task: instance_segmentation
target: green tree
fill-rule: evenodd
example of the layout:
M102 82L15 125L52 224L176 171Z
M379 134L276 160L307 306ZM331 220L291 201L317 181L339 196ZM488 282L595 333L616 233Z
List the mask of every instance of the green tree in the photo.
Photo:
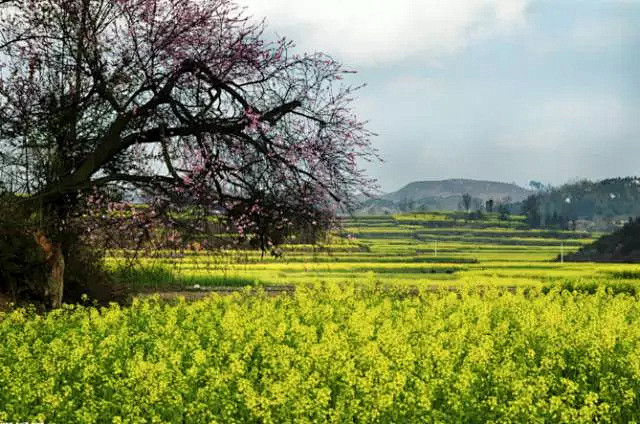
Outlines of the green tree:
M487 213L489 213L493 212L494 203L494 199L490 199L485 202L485 208Z
M468 193L466 193L462 195L462 205L465 211L468 212L470 211L472 202L472 196Z
M232 218L239 234L266 227L262 222L251 222L257 209L277 208L291 213L268 215L312 223L320 212L334 213L339 205L347 207L371 184L358 168L358 160L376 157L369 141L371 134L350 108L355 88L337 81L350 71L325 54L292 55L291 42L284 39L272 42L263 39L264 24L252 23L241 6L229 0L40 0L36 1L0 0L0 178L6 190L20 199L18 211L27 227L38 227L54 245L59 244L67 261L82 229L71 224L90 207L89 198L93 189L103 193L116 188L147 195L177 210L186 204L223 212ZM268 229L282 224L269 221Z

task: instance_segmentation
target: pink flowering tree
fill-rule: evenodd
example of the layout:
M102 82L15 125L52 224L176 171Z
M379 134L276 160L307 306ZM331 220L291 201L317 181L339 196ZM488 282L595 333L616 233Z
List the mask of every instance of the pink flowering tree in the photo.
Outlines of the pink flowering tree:
M293 44L285 39L266 41L263 36L264 25L250 20L243 9L230 0L0 0L0 183L5 191L15 194L27 216L37 215L44 234L65 244L64 232L71 217L82 214L91 192L107 188L141 192L172 205L198 205L230 216L241 235L257 230L265 216L273 217L270 225L285 225L292 220L314 222L318 216L332 215L338 207L348 207L356 196L372 187L372 182L363 175L357 164L377 158L369 142L371 134L349 108L356 88L341 81L350 71L325 54L293 54Z

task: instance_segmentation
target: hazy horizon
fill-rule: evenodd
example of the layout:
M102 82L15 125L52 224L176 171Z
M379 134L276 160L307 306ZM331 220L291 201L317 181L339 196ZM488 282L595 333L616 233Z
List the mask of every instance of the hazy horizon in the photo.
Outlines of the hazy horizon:
M369 128L380 135L372 140L386 162L367 166L370 175L378 179L383 192L393 191L412 181L463 178L510 182L526 185L532 179L556 185L583 178L592 180L640 174L640 150L638 146L640 128L640 1L613 1L453 0L446 2L403 0L392 2L353 0L345 1L242 0L249 13L257 18L266 17L268 27L267 36L283 35L296 41L298 51L323 51L360 72L348 79L351 84L368 83L359 93L355 109L359 116L370 121Z

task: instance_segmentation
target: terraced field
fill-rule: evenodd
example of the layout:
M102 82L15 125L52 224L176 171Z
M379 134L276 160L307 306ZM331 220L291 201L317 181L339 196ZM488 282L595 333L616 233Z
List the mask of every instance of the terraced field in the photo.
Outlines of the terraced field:
M277 259L256 251L229 250L213 255L202 252L166 252L159 257L142 259L143 271L130 279L137 288L180 286L292 285L317 282L336 283L355 282L368 285L385 284L412 285L418 287L463 287L472 286L547 287L557 285L565 287L603 285L628 288L640 283L640 266L628 264L561 263L558 258L594 240L599 234L558 230L528 229L519 215L504 221L491 214L481 220L466 220L460 212L427 213L390 216L349 218L344 223L343 229L326 243L317 246L292 244L283 246L283 255ZM122 259L115 255L109 261L115 267Z

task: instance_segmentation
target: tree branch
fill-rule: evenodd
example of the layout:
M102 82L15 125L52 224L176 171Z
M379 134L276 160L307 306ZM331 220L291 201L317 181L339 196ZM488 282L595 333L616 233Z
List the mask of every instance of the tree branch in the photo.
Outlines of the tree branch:
M259 120L268 122L271 126L278 122L285 114L295 111L294 110L302 105L301 101L296 100L286 103L267 112L261 115Z
M147 184L151 185L159 183L174 184L177 182L174 178L166 176L157 176L159 175L151 176L133 175L120 173L118 174L114 174L89 181L91 185L101 186L108 183L113 182L126 182L142 184Z

